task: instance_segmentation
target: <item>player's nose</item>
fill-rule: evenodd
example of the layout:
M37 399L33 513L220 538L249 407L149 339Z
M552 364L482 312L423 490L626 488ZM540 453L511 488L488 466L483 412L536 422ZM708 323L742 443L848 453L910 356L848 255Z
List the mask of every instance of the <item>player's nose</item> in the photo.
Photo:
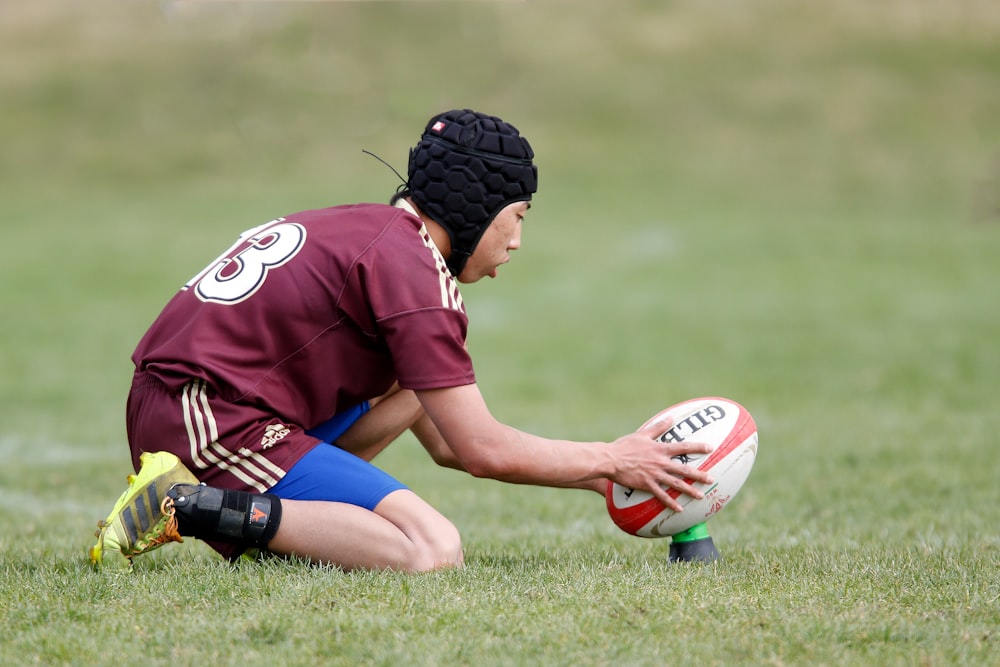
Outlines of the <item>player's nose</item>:
M513 235L508 244L508 250L518 250L521 246L521 227L520 222L516 227Z

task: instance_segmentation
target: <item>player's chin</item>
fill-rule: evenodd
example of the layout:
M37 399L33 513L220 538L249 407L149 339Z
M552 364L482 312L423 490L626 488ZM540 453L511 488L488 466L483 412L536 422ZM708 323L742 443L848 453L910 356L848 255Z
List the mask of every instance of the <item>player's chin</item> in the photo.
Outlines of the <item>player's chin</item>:
M500 267L510 261L509 256L502 261L495 265L492 269L487 275L491 278L497 278Z
M469 284L478 282L484 278L496 278L498 274L497 266L486 272L465 270L458 276L457 281L463 284Z

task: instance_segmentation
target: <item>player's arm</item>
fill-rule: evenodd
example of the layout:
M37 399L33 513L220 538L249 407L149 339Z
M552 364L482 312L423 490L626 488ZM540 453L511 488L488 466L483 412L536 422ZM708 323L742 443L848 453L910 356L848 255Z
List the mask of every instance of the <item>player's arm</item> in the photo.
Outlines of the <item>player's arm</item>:
M623 436L612 443L554 440L530 434L501 423L492 416L476 384L448 388L418 391L417 396L429 417L456 459L459 467L474 475L508 482L552 486L589 488L588 481L606 478L628 487L649 491L667 506L679 511L681 506L667 494L663 487L672 488L691 496L701 497L701 493L685 482L685 478L704 483L710 482L708 474L674 460L673 456L684 453L707 452L709 447L701 443L659 443L653 439L663 431L661 424L652 424L643 430Z
M464 471L460 462L436 427L427 415L423 414L410 429L433 459L438 465ZM606 490L607 478L597 478L583 481L558 484L553 483L549 486L561 488L572 488L593 491L603 496Z
M465 470L458 458L428 415L424 412L410 428L410 430L435 462L441 466L463 471Z

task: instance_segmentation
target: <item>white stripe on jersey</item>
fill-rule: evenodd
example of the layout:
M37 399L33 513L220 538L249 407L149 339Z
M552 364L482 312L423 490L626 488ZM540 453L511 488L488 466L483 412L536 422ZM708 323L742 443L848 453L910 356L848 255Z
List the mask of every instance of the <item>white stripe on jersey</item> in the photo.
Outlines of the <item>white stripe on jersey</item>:
M182 393L182 405L184 420L189 440L191 459L194 465L201 470L210 466L200 457L200 443L205 441L205 424L201 413L197 408L197 399L192 407L192 392L201 385L201 381L192 381L184 386Z
M254 461L259 466L268 470L274 477L271 478L275 480L268 486L274 486L282 478L286 475L286 471L273 463L264 456L259 453L253 451L246 448L241 448L237 451L243 456Z
M207 469L211 464L228 471L253 489L263 493L276 484L286 473L261 455L245 448L240 449L239 456L221 446L217 441L218 435L217 424L209 404L204 381L196 380L185 385L182 394L182 403L190 447L191 458L195 466L200 469Z
M457 283L447 266L446 260L444 259L425 226L423 223L419 231L422 240L432 253L439 273L439 281L442 305L443 307L464 312L464 303ZM405 210L416 217L419 217L411 205L405 199L401 199L394 205L398 208Z
M462 311L464 310L464 304L457 284L448 268L445 260L434 243L426 227L422 225L419 233L424 243L432 252L438 273L442 304L446 308Z

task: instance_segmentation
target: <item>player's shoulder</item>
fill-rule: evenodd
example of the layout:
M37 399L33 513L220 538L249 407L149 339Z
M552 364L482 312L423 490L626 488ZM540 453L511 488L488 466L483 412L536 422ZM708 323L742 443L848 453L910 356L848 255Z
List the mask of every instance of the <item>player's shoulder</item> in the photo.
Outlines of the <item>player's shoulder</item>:
M407 256L424 256L429 240L424 225L420 218L402 208L388 204L376 203L355 203L301 211L282 218L285 222L301 226L311 242L312 252L343 257L350 255L376 262L382 257L389 255L401 260Z
M407 217L405 211L389 204L381 203L353 203L300 211L286 216L286 220L301 223L327 224L332 222L347 223L384 225L401 217Z
M391 230L402 228L406 233L411 234L419 229L420 221L407 220L408 216L401 210L388 204L372 203L355 203L300 211L285 216L282 221L302 226L310 237L317 239L327 238L336 243L352 242L365 244L374 242Z

